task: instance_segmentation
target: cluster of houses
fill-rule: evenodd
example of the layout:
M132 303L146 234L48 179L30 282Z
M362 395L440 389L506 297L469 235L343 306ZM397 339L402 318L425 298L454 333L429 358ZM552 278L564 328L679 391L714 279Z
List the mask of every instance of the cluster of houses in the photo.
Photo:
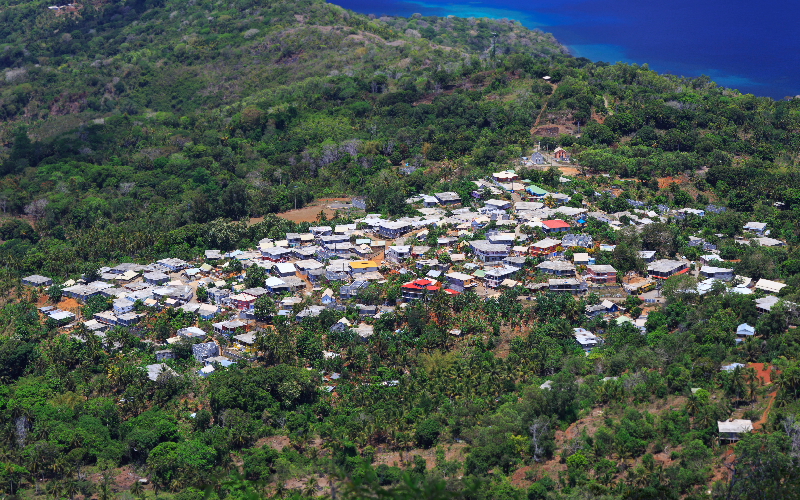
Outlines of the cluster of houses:
M440 291L452 295L475 289L485 298L497 294L496 289L521 285L532 291L580 294L597 287L617 286L619 274L613 266L595 262L600 252L613 252L614 245L599 244L581 230L591 218L618 229L627 225L642 226L666 219L667 215L636 208L620 213L591 212L586 206L568 206L570 196L547 191L520 179L513 171L497 172L489 181L477 181L468 207L457 193L444 192L407 199L421 215L390 220L373 213L351 224L313 226L304 233L286 233L284 240L262 239L255 248L231 251L205 250L203 263L194 264L170 257L147 265L125 264L100 269L100 278L92 281L83 279L62 284L64 295L84 302L98 295L112 300L113 307L84 320L84 327L102 338L111 326L134 326L146 313L136 311L137 302L155 308L173 307L213 322L209 333L195 327L182 329L157 355L156 362L171 359L169 345L185 338L198 342L192 347L195 358L205 366L197 374L204 377L212 374L215 366L247 359L256 350L255 305L260 296L276 296L279 316L293 315L297 321L317 316L327 308L345 311L344 301L352 302L372 282L383 283L386 268L410 278L400 286L401 302L413 303ZM785 284L762 279L755 283L734 274L722 264L714 246L700 238L692 238L689 244L708 252L700 258L698 294L707 291L718 281L733 282L733 293L768 292L768 297L756 301L759 312L767 312L779 301L776 295ZM638 252L647 267L648 277L621 286L627 293L640 294L668 277L690 272L690 261L656 258L655 250ZM361 322L351 325L345 318L332 326L332 331L352 330L364 342L372 336L372 326L363 321L394 311L394 305L376 306L356 304ZM643 327L643 320L618 315L625 310L610 299L586 308L587 316L603 315ZM244 287L245 272L233 271L234 261L246 270L254 266L263 268L267 277L260 286ZM603 341L587 330L575 331L575 343L587 352ZM52 309L41 311L60 325L75 325L74 313ZM52 279L34 274L23 279L23 284L34 287L51 287ZM763 240L769 233L765 224L750 222L742 229ZM321 293L319 303L295 308L312 289ZM197 301L197 289L204 288L208 301ZM430 231L446 227L432 244ZM227 338L223 349L209 334ZM533 269L525 268L529 258L541 260ZM506 200L508 192L519 192L519 201ZM409 268L427 269L423 278ZM338 282L338 294L325 286ZM478 202L487 192L496 196ZM484 239L474 238L479 230Z

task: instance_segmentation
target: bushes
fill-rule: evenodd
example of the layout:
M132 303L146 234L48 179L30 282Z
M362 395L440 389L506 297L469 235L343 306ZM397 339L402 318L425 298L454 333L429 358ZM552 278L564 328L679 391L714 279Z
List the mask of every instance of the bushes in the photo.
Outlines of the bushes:
M441 426L437 420L433 419L427 419L417 426L415 433L415 441L417 445L426 449L431 447L437 440L441 431Z

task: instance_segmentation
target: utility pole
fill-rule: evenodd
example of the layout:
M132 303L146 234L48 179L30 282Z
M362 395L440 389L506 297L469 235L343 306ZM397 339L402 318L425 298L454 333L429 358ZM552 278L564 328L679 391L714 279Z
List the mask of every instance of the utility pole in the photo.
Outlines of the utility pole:
M297 186L295 184L294 189L294 209L297 210L296 190Z

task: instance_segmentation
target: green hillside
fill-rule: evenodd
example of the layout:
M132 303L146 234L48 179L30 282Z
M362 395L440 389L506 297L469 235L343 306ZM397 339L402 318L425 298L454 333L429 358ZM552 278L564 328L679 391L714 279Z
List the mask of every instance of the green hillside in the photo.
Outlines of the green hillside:
M321 1L99 0L54 10L47 1L0 0L0 401L0 490L11 499L244 500L291 497L506 500L790 497L798 489L800 354L797 305L800 301L800 99L776 101L716 86L709 78L658 74L647 67L574 58L552 36L505 20L424 17L367 17ZM195 325L228 354L240 340L212 325L241 315L232 305L208 316L167 305L166 295L115 305L112 292L79 301L63 290L67 280L111 280L103 267L183 258L210 283L195 289L194 305L218 305L207 289L233 294L265 287L269 273L256 264L243 271L242 254L208 258L205 250L247 251L323 225L350 224L365 214L358 210L326 211L322 198L364 197L367 212L392 217L420 215L423 202L410 197L452 190L463 206L478 210L490 196L508 203L511 218L520 199L555 207L560 194L575 216L550 214L593 242L582 248L550 242L551 252L527 251L532 243L561 235L536 220L513 227L485 216L408 231L395 241L373 232L344 239L370 251L381 277L348 296L335 278L303 283L295 304L279 292L253 297L256 332L236 364L207 375L191 350L198 340L175 340L182 329ZM487 275L472 243L499 235L522 247L514 281L481 294L417 285L426 300L399 302L409 281L457 271L478 279ZM540 267L550 254L614 268L614 279L583 294L557 293ZM648 294L625 290L632 276L653 281L641 250L686 266ZM510 168L545 197L481 189L474 182ZM749 419L758 427L735 445L721 442L717 421ZM114 326L98 337L89 319L110 312L141 315L141 322ZM391 264L381 240L425 248L404 264ZM572 160L533 167L524 165L523 157L564 148ZM576 328L600 335L603 342L585 353L575 342ZM710 263L736 278L703 284L699 269ZM338 305L303 319L329 286ZM69 309L76 323L68 328L47 315L46 306ZM22 278L36 274L53 280L54 286L26 287ZM148 378L145 368L159 361L176 373ZM176 272L151 278L160 284L191 279ZM744 229L752 221L765 223L768 235ZM295 206L320 215L293 219ZM754 330L745 340L736 336L744 322ZM586 279L587 265L577 264L574 277ZM373 307L397 306L375 317Z

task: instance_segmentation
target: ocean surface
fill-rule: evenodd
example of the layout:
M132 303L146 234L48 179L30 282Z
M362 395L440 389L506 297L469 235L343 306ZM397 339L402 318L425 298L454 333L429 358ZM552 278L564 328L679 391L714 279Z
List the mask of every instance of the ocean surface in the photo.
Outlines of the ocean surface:
M737 89L741 92L779 99L800 94L800 2L788 0L765 0L761 2L738 0L674 0L658 2L646 0L481 0L458 3L436 0L414 1L390 0L328 0L354 11L366 14L404 16L414 14L444 16L506 18L517 20L527 27L550 32L576 56L598 61L648 64L651 70L690 77L706 75L719 85Z

